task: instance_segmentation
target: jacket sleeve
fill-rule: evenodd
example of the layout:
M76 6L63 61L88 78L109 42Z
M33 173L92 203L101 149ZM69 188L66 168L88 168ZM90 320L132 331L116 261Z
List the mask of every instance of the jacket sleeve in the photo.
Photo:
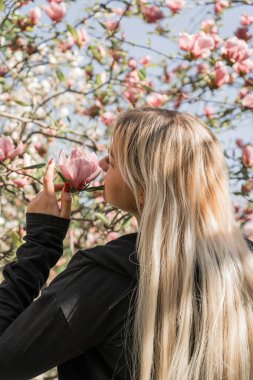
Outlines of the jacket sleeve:
M0 318L2 331L0 338L0 380L27 380L82 354L91 347L103 341L120 326L128 308L127 294L130 281L128 276L122 276L86 259L83 254L86 251L78 251L71 259L66 269L57 276L50 284L41 291L41 295L32 303L33 298L38 295L38 290L45 281L49 271L49 267L56 263L62 251L62 239L66 230L63 227L64 221L44 217L44 228L41 228L42 216L35 217L38 224L31 223L27 230L26 243L17 252L18 259L14 266L8 264L4 272L6 281L0 285ZM106 246L98 246L90 249L95 255L98 249L106 254Z
M13 262L7 264L3 270L4 281L0 285L0 380L16 380L29 379L54 367L56 362L65 361L66 353L60 342L63 338L68 348L67 358L73 357L80 353L60 307L54 297L48 294L35 300L48 277L50 269L56 264L63 252L63 241L71 220L45 214L27 213L26 218L26 226L27 232L24 238L25 243L18 248L16 254L17 259ZM50 358L50 351L55 349L56 353ZM37 355L40 350L42 355Z

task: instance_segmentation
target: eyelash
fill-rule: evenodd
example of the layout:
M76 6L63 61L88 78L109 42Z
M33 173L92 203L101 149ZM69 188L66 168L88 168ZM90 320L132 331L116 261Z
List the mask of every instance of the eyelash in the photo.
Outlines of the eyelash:
M106 156L105 159L108 164L111 165L111 164L109 160L109 156Z

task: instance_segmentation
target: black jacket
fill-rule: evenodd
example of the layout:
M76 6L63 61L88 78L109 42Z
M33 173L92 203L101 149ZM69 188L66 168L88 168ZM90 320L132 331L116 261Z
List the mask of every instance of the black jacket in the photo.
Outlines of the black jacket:
M128 315L133 316L135 294L138 275L138 266L135 248L137 233L128 234L111 241L105 245L99 245L93 248L77 251L70 261L66 269L53 280L48 287L43 287L47 280L50 269L57 263L63 252L63 243L70 220L43 214L28 213L26 217L27 234L24 238L25 242L16 252L17 260L6 265L3 270L4 280L0 286L0 380L27 380L57 366L59 380L131 380L126 363L129 357L123 344L124 330ZM131 327L127 338L131 341ZM247 239L248 246L252 249L252 243Z
M136 289L138 270L135 247L137 232L122 236L104 245L98 245L93 248L77 251L68 264L67 268L54 279L48 286L43 288L48 278L50 269L56 264L63 252L63 242L70 223L68 219L43 214L30 213L26 215L26 230L25 243L18 248L16 253L17 261L6 264L3 270L4 281L0 285L0 380L28 380L57 366L59 380L130 380L130 375L126 364L127 356L123 346L124 336L124 327L128 316L132 314L132 302ZM132 339L130 330L128 339Z

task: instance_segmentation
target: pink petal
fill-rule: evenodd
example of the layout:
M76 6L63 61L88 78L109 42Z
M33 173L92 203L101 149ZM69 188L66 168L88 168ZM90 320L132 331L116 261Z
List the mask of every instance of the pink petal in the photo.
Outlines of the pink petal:
M87 178L86 183L89 183L90 182L97 177L100 173L102 169L98 166L97 168L90 177Z
M0 162L4 160L5 159L5 155L2 149L0 149Z
M13 150L8 153L8 158L12 160L18 155L22 154L23 153L25 149L25 145L21 142L17 145L16 149Z
M61 172L66 179L71 180L72 180L72 178L69 172L67 165L67 159L65 154L63 150L61 150L60 153L58 161L58 164Z
M15 149L12 139L8 136L4 136L0 138L0 148L4 153L5 157L7 158L9 152Z

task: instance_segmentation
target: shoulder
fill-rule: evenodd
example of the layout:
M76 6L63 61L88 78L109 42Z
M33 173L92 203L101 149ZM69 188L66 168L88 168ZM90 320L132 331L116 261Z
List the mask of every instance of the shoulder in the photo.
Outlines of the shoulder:
M68 266L69 268L79 266L79 267L84 265L91 264L102 267L112 272L122 275L133 277L135 278L137 274L136 272L138 264L137 260L136 249L136 243L137 233L130 233L132 234L122 235L116 239L112 240L104 245L98 245L91 248L78 250L70 261Z

